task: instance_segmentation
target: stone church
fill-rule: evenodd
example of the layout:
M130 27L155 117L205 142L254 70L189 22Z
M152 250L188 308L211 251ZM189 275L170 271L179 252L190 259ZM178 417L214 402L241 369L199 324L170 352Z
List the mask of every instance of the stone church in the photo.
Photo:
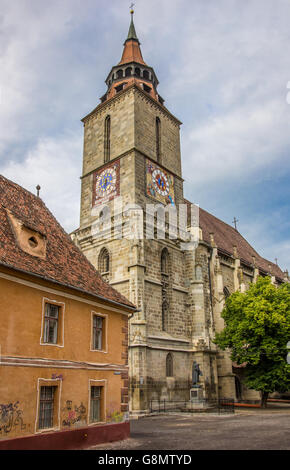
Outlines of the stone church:
M170 237L170 221L166 218L165 237L145 237L146 223L141 216L141 229L138 237L130 237L130 219L135 216L134 207L141 207L144 212L148 205L170 206L191 205L184 197L180 145L180 122L166 107L158 91L158 79L153 68L144 61L131 13L131 23L120 62L112 68L106 80L107 90L97 107L84 118L84 145L81 202L80 227L70 236L107 282L130 300L139 310L130 318L129 351L130 391L130 409L133 414L148 413L151 400L189 400L194 365L200 368L199 382L205 399L230 398L251 400L259 398L256 391L246 389L242 382L243 369L230 361L228 353L218 350L213 341L216 332L223 328L223 321L220 316L226 297L236 290L244 291L259 275L271 277L273 283L278 284L289 278L277 265L262 258L234 227L228 225L204 210L199 209L198 239L196 250L186 250L180 237ZM113 224L124 229L125 236L113 236ZM126 210L117 209L116 200L121 198ZM109 215L103 223L106 210Z

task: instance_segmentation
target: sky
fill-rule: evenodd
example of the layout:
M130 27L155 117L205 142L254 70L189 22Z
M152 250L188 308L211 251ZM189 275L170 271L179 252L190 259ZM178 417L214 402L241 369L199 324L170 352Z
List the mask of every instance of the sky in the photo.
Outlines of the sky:
M290 268L290 157L290 27L290 0L135 0L135 26L145 61L154 68L160 83L158 89L168 109L182 122L181 143L185 197L231 225L235 216L238 220L238 230L262 256L280 265L283 270ZM0 0L0 173L34 193L37 185L41 185L41 197L68 233L79 227L80 195L80 177L82 169L83 126L80 120L97 105L106 88L104 81L113 65L119 63L130 22L130 1L120 0Z

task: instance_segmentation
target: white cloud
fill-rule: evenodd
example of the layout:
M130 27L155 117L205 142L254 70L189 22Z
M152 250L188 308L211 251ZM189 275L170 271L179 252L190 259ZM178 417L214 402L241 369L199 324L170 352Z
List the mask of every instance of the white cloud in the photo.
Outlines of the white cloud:
M69 232L77 228L79 223L80 183L79 177L81 170L79 162L82 149L81 135L68 135L54 139L44 138L39 140L35 146L25 155L23 160L19 162L15 162L11 161L0 169L1 174L35 194L37 184L41 186L40 196L53 214L65 229Z

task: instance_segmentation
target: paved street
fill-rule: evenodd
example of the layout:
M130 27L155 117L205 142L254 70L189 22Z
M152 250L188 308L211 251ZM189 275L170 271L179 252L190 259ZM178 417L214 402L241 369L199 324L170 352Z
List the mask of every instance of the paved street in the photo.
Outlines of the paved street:
M186 414L162 415L143 418L131 422L131 438L125 441L96 446L95 450L228 450L290 450L290 406L272 406L267 410L253 409L239 410L234 414L221 415L197 414L190 415Z

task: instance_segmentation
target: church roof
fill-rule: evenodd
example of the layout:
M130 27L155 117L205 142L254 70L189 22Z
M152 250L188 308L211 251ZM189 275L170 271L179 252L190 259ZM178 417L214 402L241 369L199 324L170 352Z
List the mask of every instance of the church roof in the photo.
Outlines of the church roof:
M238 257L246 264L253 266L254 262L253 256L254 257L257 268L266 273L270 273L281 280L284 280L284 273L276 264L261 257L241 234L233 227L224 222L203 209L199 208L199 223L202 230L203 240L210 244L211 240L210 234L213 234L215 244L219 250L233 256L234 254L234 247L237 248ZM186 203L191 204L188 200Z
M41 278L97 297L102 300L116 303L134 311L135 306L103 280L101 276L83 254L76 246L40 198L0 175L0 264ZM18 223L29 231L35 231L45 240L46 248L44 256L35 256L20 248L19 240L11 219L16 222L16 231Z

